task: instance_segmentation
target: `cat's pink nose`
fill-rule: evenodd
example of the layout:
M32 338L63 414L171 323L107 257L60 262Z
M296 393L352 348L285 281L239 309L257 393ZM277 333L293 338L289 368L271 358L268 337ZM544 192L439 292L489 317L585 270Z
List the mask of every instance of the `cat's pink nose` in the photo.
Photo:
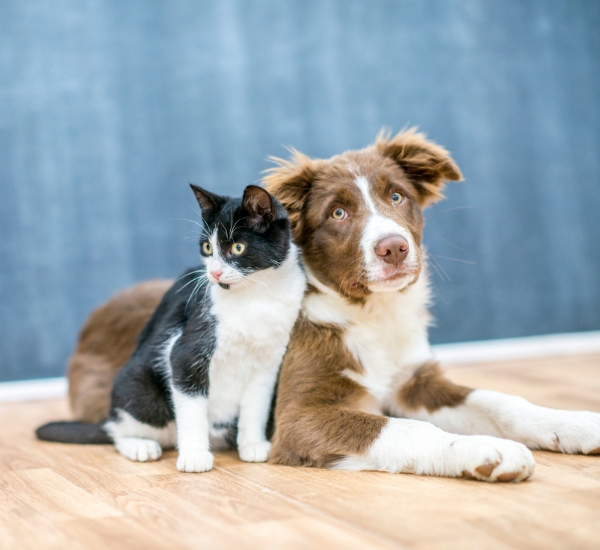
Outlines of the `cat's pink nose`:
M217 281L219 280L223 272L221 271L223 270L211 270L210 273Z

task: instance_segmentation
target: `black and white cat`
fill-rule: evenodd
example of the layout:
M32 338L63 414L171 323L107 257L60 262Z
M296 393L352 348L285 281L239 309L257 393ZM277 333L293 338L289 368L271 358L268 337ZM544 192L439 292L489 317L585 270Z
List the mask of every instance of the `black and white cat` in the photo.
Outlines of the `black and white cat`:
M110 416L104 423L54 422L41 427L36 432L40 439L73 443L113 443L119 452L132 460L144 461L160 459L162 448L178 446L177 470L187 472L200 472L212 469L214 457L209 450L237 446L241 460L260 463L267 460L270 448L266 435L266 427L279 368L299 311L306 284L297 249L291 240L290 224L285 208L265 190L256 186L247 186L242 198L222 197L192 186L202 211L204 226L200 241L202 265L185 273L169 290L141 334L136 351L115 379Z

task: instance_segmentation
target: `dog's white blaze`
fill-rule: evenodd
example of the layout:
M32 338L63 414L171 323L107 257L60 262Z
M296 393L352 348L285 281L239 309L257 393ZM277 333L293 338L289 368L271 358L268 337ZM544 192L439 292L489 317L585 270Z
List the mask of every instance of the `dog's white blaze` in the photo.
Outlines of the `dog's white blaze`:
M410 231L403 227L393 220L381 214L377 209L370 192L371 187L367 179L363 176L357 176L355 182L361 193L370 215L365 225L361 239L361 246L368 278L376 280L382 276L382 271L386 264L378 258L375 252L375 245L383 238L388 236L399 235L405 238L409 245L409 252L403 264L409 269L418 267L417 247ZM395 281L391 284L381 283L373 285L375 290L397 290L406 286L414 280L414 276L407 276Z
M366 177L362 176L358 176L355 180L355 182L361 192L366 205L369 210L373 216L377 216L378 212L372 199L370 192L370 185Z

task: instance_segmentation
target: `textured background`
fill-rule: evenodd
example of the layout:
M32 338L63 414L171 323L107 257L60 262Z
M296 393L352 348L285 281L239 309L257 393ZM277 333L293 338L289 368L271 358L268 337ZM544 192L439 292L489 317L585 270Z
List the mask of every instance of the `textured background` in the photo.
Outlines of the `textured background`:
M188 181L234 194L259 177L267 155L286 155L282 145L291 145L308 154L323 157L369 144L383 124L395 130L412 123L452 151L467 180L448 189L448 200L429 210L426 240L434 258L437 327L431 331L434 343L561 332L600 329L600 2L580 0L424 1L277 0L229 1L45 1L5 0L0 5L0 380L61 375L81 324L89 310L123 286L155 276L172 277L197 260L197 245L190 239L194 226L181 218L197 219Z

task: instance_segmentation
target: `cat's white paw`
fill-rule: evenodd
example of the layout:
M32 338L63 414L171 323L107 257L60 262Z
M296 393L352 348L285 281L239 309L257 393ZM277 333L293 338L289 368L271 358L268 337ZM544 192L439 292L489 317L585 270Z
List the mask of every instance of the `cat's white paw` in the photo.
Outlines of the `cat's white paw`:
M206 451L202 451L200 452L188 452L184 453L180 452L177 459L176 466L179 471L191 473L198 472L203 472L211 470L213 466L214 458L210 452Z
M158 460L162 454L162 449L158 442L149 439L130 437L120 437L115 442L115 447L118 451L120 453L131 460L142 462Z
M468 436L455 441L452 445L452 459L456 461L456 468L463 477L491 482L516 482L525 480L533 474L535 466L535 462L531 451L523 444L508 440L486 436Z
M271 443L268 441L263 441L259 442L239 445L238 449L240 460L247 462L266 462L268 458L271 447Z

